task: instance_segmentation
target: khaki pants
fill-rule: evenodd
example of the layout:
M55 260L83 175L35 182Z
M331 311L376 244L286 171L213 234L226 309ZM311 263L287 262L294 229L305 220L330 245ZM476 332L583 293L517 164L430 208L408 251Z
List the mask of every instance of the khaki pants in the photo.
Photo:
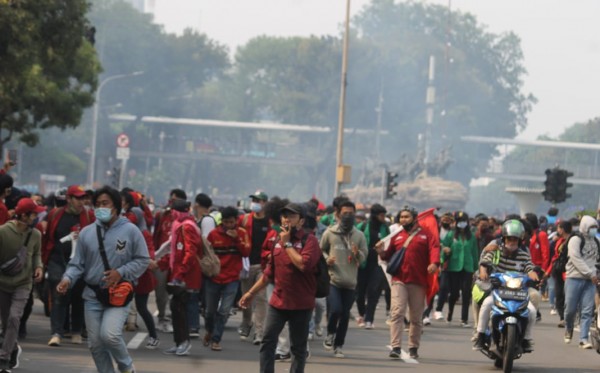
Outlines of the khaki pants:
M390 335L392 348L400 348L402 341L402 333L404 329L404 317L408 306L410 325L409 329L408 344L408 348L419 348L423 324L422 316L425 305L426 292L424 286L393 281L391 287L391 320Z
M266 318L267 308L266 290L263 289L255 294L253 301L253 307L249 307L243 311L243 320L241 326L243 328L250 327L254 324L256 334L261 339L263 335L264 323ZM262 269L260 264L255 264L250 266L249 277L246 279L241 280L241 289L243 295L252 288L262 275Z

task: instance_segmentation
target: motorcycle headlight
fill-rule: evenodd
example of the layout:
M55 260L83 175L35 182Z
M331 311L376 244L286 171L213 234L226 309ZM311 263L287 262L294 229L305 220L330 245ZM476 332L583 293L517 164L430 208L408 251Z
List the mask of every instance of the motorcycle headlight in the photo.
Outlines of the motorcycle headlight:
M520 289L522 286L523 281L522 278L514 278L506 276L505 275L505 280L506 288L511 289Z

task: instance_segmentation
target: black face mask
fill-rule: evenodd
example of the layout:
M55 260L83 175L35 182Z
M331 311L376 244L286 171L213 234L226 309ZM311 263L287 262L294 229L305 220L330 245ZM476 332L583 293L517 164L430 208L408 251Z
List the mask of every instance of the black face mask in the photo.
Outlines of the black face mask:
M292 238L295 237L295 236L297 232L298 231L296 227L295 226L291 228L290 231L290 235Z
M343 215L340 220L340 225L343 231L347 232L351 231L354 226L355 222L355 216L353 215Z
M405 231L409 232L410 231L411 231L414 226L414 221L410 223L405 225L402 225Z
M451 227L449 223L442 223L441 225L443 229L448 230L450 230Z

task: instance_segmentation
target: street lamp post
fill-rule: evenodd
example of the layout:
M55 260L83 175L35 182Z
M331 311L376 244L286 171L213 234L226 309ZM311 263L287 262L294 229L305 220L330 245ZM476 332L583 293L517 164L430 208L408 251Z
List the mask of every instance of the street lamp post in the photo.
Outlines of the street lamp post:
M347 78L347 60L349 37L350 2L350 0L347 0L346 8L345 27L342 56L341 87L338 120L337 147L336 162L336 180L334 192L334 197L338 195L343 181L349 175L346 175L346 169L343 165L343 143L344 127L345 107Z
M100 83L96 92L94 106L93 111L91 144L90 147L91 148L89 161L88 168L87 183L90 188L94 182L95 174L96 155L97 133L100 98L101 90L108 82L120 79L129 77L142 75L145 72L141 71L137 71L132 73L126 74L120 74L111 76L105 79Z

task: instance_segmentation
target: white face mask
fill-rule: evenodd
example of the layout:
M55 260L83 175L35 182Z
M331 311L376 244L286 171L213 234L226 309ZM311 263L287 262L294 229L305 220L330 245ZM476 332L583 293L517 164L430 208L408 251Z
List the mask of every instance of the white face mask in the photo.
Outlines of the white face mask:
M461 221L456 224L457 228L462 229L466 228L468 224L466 221Z
M256 202L252 202L250 205L250 210L253 212L257 213L261 211L262 210L262 206L261 204Z

